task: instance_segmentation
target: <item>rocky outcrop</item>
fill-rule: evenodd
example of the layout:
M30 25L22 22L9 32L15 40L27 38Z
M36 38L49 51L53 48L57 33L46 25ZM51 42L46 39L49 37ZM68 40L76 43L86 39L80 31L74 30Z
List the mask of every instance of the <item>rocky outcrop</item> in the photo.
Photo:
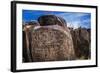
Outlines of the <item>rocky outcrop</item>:
M30 44L31 38L30 40L31 35L30 37L31 31L32 30L33 30L35 26L39 26L39 23L35 22L28 22L27 24L23 24L23 62L31 62L32 60L31 59L30 50L31 46L30 48Z
M71 29L70 27L70 30L73 40L74 45L75 53L78 59L82 59L80 58L85 59L89 59L91 54L90 45L91 41L90 38L91 40L90 35L90 29L83 28Z
M33 62L36 61L34 62L45 61L54 61L69 60L74 60L75 58L75 54L73 46L72 38L71 37L71 33L70 35L69 31L66 31L61 27L57 25L53 26L43 26L39 28L34 31L33 30L31 37L32 35L31 47L32 45L31 52L32 56L32 60ZM52 27L54 28L51 28Z
M41 26L54 25L59 25L64 27L65 25L66 27L66 22L63 18L55 16L56 15L42 15L44 16L40 16L38 19L38 23L39 22Z
M63 18L55 16L56 15L46 15L39 17L38 22L32 21L33 22L29 22L25 25L23 25L23 62L34 62L51 61L58 61L67 60L84 59L89 59L91 58L91 54L90 50L91 52L90 46L91 40L90 35L91 37L91 31L90 29L82 28L72 29L74 28L68 28L67 25L66 21Z

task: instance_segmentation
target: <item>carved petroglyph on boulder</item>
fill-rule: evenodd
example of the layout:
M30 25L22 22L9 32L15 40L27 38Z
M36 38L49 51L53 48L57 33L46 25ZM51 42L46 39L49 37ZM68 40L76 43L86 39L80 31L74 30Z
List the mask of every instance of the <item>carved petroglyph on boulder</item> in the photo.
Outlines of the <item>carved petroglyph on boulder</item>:
M45 16L40 16L38 19L38 21L34 21L28 22L29 23L23 25L23 62L36 62L53 61L61 61L68 60L85 59L89 59L91 58L91 54L90 50L91 52L90 46L91 40L90 35L91 37L91 31L90 29L80 28L75 29L71 28L68 28L67 25L66 21L63 18L55 16L56 15L43 15Z

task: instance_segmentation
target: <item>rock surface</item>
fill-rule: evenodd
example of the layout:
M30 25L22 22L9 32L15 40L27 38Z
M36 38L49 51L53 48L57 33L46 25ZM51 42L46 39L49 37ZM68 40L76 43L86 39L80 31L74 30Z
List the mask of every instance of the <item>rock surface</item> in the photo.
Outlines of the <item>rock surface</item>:
M91 54L91 50L90 47L91 49L90 45L91 41L90 38L91 40L90 36L91 38L90 33L90 29L83 28L79 28L77 29L70 29L70 30L72 37L74 45L75 53L78 58L84 57L84 59L89 59Z
M41 61L54 61L69 60L74 60L75 58L75 54L73 46L72 38L71 37L71 33L70 35L69 31L66 31L61 27L57 25L55 26L53 26L52 30L50 26L50 29L49 26L45 27L47 26L43 27L43 26L39 28L34 31L33 31L31 36L32 36L31 46L32 46L31 50L32 56L32 61L38 62ZM59 29L57 29L57 28L61 28ZM56 28L55 30L54 28L55 28Z
M38 22L30 22L23 26L23 62L35 62L52 61L56 61L67 60L84 59L90 59L91 57L91 51L90 47L91 41L91 29L83 28L76 28L78 29L68 28L67 25L66 21L63 18L55 16L56 15L45 15L40 17L39 16Z
M38 23L39 22L41 26L54 25L59 25L64 27L66 24L66 22L63 18L55 16L56 15L42 15L44 16L40 16L38 19Z

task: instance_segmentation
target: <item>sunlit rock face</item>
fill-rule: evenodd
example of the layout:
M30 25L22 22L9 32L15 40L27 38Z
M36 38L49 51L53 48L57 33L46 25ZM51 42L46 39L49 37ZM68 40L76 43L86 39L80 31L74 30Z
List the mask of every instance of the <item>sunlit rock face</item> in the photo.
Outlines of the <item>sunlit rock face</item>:
M45 16L41 16L38 18L38 22L32 21L33 22L28 22L27 24L23 26L23 62L39 62L52 61L56 61L73 60L86 59L90 59L91 57L90 46L91 40L90 41L91 37L90 39L91 33L90 34L91 30L91 29L84 28L80 28L74 29L72 27L70 28L67 27L67 23L66 22L63 18L55 16L56 15L43 15Z
M35 62L42 61L54 61L69 60L74 60L75 58L75 54L73 46L73 44L70 32L68 31L66 31L61 27L57 25L55 27L54 25L52 29L50 25L50 29L48 25L47 27L45 26L46 27L43 26L39 28L32 32L32 36L31 34L32 38L30 39L32 39L31 44L32 48L31 46L32 61L37 61ZM60 29L57 29L58 28Z
M91 46L90 48L91 44L90 46L91 42L91 39L90 41L91 37L90 29L82 28L78 28L76 29L70 29L70 30L73 40L74 45L75 53L78 59L90 59L91 58L90 54L91 56L91 49L90 51Z
M35 29L33 28L40 25L38 24L40 23L34 22L28 22L27 24L23 24L23 30L22 28L23 32L22 38L23 36L22 40L23 38L23 62L31 62L32 60L31 61L30 48L30 40L31 42L30 38L31 30Z

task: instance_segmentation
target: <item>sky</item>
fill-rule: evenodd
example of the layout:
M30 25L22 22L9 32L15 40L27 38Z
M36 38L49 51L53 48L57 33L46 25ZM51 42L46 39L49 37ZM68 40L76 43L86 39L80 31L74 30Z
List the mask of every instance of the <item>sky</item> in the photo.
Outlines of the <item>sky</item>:
M23 22L28 22L34 20L38 21L37 20L38 18L43 15L49 15L47 14L51 15L49 14L55 15L59 17L63 17L61 18L65 19L66 23L67 21L67 26L70 27L76 28L80 27L85 28L91 28L91 13L86 13L72 12L67 12L53 11L47 11L33 10L22 10L22 18Z

